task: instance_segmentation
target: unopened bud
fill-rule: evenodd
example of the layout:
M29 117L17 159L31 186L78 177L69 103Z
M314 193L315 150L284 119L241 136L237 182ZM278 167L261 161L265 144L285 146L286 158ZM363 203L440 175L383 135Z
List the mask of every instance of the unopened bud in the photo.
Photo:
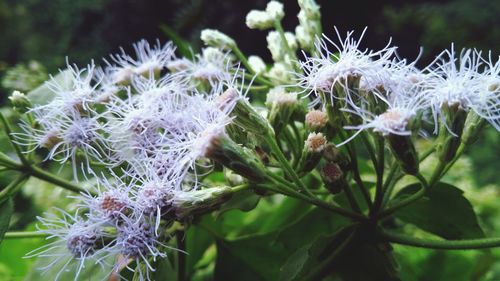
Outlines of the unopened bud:
M246 25L251 29L255 29L264 30L268 29L272 27L274 23L273 19L270 15L270 14L264 11L252 10L247 14L246 19Z
M324 165L321 169L320 174L322 178L326 188L333 194L337 194L341 192L345 188L347 184L344 178L344 174L342 170L338 164L330 162Z
M187 191L175 195L172 200L171 207L177 219L180 220L197 215L200 215L218 209L222 203L226 202L232 197L233 193L230 187L220 186L222 187L214 187L203 189Z
M305 142L305 148L310 152L319 153L323 151L327 143L327 141L325 137L322 133L310 133L306 141Z
M413 143L410 136L399 135L395 134L389 134L385 136L389 143L389 145L394 156L401 166L403 171L408 174L414 175L419 172L419 160Z
M32 105L31 103L24 93L20 93L22 92L16 90L16 91L13 92L9 98L15 110L19 112L19 113L23 113L27 112Z
M277 87L269 91L267 95L266 101L266 105L268 109L268 120L278 135L284 127L288 124L291 116L295 110L297 106L298 102L296 93L289 93L282 87Z
M248 61L249 64L253 71L257 74L258 74L262 73L266 71L266 65L264 61L258 56L249 56Z
M315 168L321 159L322 153L327 144L327 140L322 133L310 133L306 141L305 142L301 157L298 163L296 168L297 172L301 175L305 174L309 172Z
M318 110L312 110L307 113L305 117L305 123L307 127L310 131L319 131L321 130L327 125L328 121L328 117L326 113L322 111Z
M487 124L485 119L480 116L473 111L470 111L467 116L465 123L463 132L461 140L463 144L470 145L474 143L479 139L480 133L485 126Z
M313 19L319 20L320 16L320 8L318 4L313 0L298 0L298 3L302 11L304 11L308 18Z
M212 137L208 146L205 151L204 156L232 170L238 174L254 182L260 182L264 180L265 176L265 168L257 155L250 150L237 144L225 134L219 134Z
M224 108L228 106L232 107L231 116L234 116L233 123L237 125L241 128L257 135L261 135L265 134L270 135L274 135L274 131L269 122L251 106L247 99L241 96L236 89L230 88L218 97L217 96L216 102L220 108Z
M456 152L461 142L461 138L464 128L467 115L467 111L461 107L458 103L451 105L444 103L442 107L441 106L441 111L445 119L441 125L439 135L438 137L439 143L436 149L436 152L440 160L444 162L448 162L452 160L456 154Z
M225 50L229 50L233 49L236 45L236 42L231 38L225 34L219 31L211 29L206 29L201 32L201 40L207 45Z
M284 11L283 4L279 2L275 1L271 1L267 4L266 9L266 11L273 20L281 21L285 14Z

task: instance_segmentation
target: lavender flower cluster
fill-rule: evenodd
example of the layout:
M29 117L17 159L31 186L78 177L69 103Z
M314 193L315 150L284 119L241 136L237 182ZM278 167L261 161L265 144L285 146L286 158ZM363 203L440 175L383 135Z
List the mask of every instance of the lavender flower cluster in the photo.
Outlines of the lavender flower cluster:
M218 31L204 30L201 38L209 46L191 60L177 57L172 43L151 45L143 40L134 45L135 56L130 56L123 51L104 60L104 67L96 67L93 62L83 69L68 64L64 81L53 79L47 83L55 96L50 102L34 106L27 112L34 116L36 122L21 124L25 132L16 134L18 142L33 150L42 148L48 150L46 159L71 164L75 177L94 177L97 182L96 190L80 196L79 214L71 215L61 210L62 217L40 218L43 226L40 230L58 239L29 255L56 258L47 268L66 260L60 272L73 263L77 264L76 278L87 262L105 265L108 257L120 256L119 261L111 266L115 273L134 262L147 265L138 267L140 279L149 279L155 259L166 255L171 248L168 242L177 221L181 221L196 211L197 206L207 207L217 203L209 200L227 192L225 187L207 187L198 178L210 172L212 161L226 156L214 155L213 146L219 145L220 137L229 138L229 129L243 132L270 131L275 135L290 122L299 123L299 127L310 132L303 149L317 155L327 148L327 144L340 134L337 146L343 145L365 131L396 140L392 144L396 159L399 153L397 144L408 143L399 160L408 162L412 136L426 135L426 125L434 126L434 133L452 136L460 141L471 141L485 120L500 131L500 62L490 57L484 58L478 50L463 50L457 56L453 47L440 54L435 61L423 69L416 68L416 63L397 57L397 47L390 44L380 50L363 50L351 31L343 39L337 30L338 43L324 36L315 40L313 35L320 31L318 6L312 1L298 1L302 8L296 34L288 33L281 36L272 30L267 39L275 62L269 70L260 58L253 56L245 65L255 77L266 77L273 87L267 97L267 127L258 122L245 122L240 103L249 104L242 90L253 88L244 81L246 73L240 70L233 56L237 49L235 41ZM282 5L273 0L265 11L252 11L247 18L249 28L267 29L283 17ZM240 174L254 182L263 179L261 165ZM304 159L296 166L303 171L312 170L318 162L314 155ZM299 44L305 51L302 62L294 59ZM110 169L106 173L93 171L97 165ZM405 172L414 173L416 168L409 163ZM292 116L294 112L305 113L298 119ZM243 170L229 166L238 173Z

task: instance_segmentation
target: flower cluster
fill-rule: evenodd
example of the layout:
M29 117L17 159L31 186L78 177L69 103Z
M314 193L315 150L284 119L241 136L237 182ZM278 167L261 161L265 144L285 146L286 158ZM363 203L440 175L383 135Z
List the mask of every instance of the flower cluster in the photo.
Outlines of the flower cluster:
M35 121L21 124L24 132L15 134L18 143L33 149L48 149L46 160L54 160L62 163L71 162L76 180L82 172L85 179L93 175L98 182L96 190L79 196L81 214L72 216L62 211L63 219L40 219L44 227L41 231L59 239L32 254L42 256L51 256L53 251L65 246L69 250L63 254L59 251L50 267L69 255L78 265L77 275L90 259L104 266L108 256L121 255L121 260L111 267L117 272L133 261L147 265L139 276L147 280L154 269L150 263L158 257L165 257L171 232L167 231L176 220L184 220L200 209L213 207L222 193L228 193L224 188L200 186L199 176L209 170L210 162L206 160L214 141L225 134L225 126L231 122L230 114L238 98L221 106L219 98L228 87L235 91L240 75L226 52L213 48L207 48L193 61L176 57L171 43L150 45L144 40L134 45L135 58L123 52L105 60L105 68L97 68L93 62L82 70L71 64L62 74L63 78L55 77L47 84L54 96L47 104L35 104L28 112ZM109 172L96 175L93 167L97 164L109 168ZM220 196L213 199L209 196L215 192ZM61 273L70 262L63 264ZM16 102L22 96L17 93Z
M34 104L26 113L30 118L21 125L23 132L14 134L18 144L26 146L28 154L37 149L46 150L46 159L71 164L75 179L91 178L97 182L95 189L79 196L79 214L71 215L61 210L62 218L40 218L42 232L57 240L29 255L55 258L49 267L62 263L61 273L68 265L77 263L76 277L88 263L100 264L118 274L124 268L135 271L140 280L150 280L156 259L165 257L172 248L170 239L178 229L186 226L192 216L210 212L228 199L234 191L230 187L210 184L203 179L215 169L225 172L229 186L233 180L255 185L258 192L265 190L305 198L314 203L321 202L300 179L315 171L320 175L309 182L321 181L327 192L336 194L349 187L350 171L355 164L352 149L348 158L338 148L362 135L366 145L381 144L380 165L384 165L385 144L406 174L419 174L419 160L414 145L416 137L427 136L429 125L440 136L436 151L441 162L451 162L460 143L470 144L475 141L480 130L487 122L500 131L500 61L485 57L477 50L464 50L457 55L453 46L439 55L429 66L419 69L416 62L400 58L390 41L382 50L362 49L352 30L343 37L336 28L337 41L321 34L319 7L313 0L300 0L299 24L293 33L284 31L280 22L284 16L283 4L272 0L263 11L251 10L245 21L250 28L265 30L275 27L268 33L267 41L274 63L268 68L261 58L254 56L247 59L238 48L235 40L216 30L205 29L200 36L207 46L192 58L178 57L172 43L151 45L144 40L135 44L133 57L124 51L104 59L103 68L92 63L82 69L68 63L68 68L46 83L52 94L51 100L43 104ZM25 108L30 103L22 93L16 93L11 99L17 108ZM252 104L246 94L265 90L266 96L256 95L256 100L266 106L261 109ZM303 60L297 59L298 48L303 49ZM249 72L253 82L244 83ZM109 265L109 257L120 257ZM383 181L383 168L377 178ZM241 71L239 61L248 71Z

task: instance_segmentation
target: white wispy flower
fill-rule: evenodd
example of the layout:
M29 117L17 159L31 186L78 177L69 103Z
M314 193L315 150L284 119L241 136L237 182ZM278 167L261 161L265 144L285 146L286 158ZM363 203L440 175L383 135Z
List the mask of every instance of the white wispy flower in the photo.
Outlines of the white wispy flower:
M233 67L231 56L227 53L221 52L220 50L213 48L204 48L201 55L197 54L192 64L186 65L187 68L177 73L196 84L207 82L211 85L214 86L222 81L229 81L232 77L230 72Z
M349 94L355 89L349 89L348 81L354 78L363 78L369 83L378 76L380 71L385 71L384 66L389 63L390 59L394 54L396 48L389 45L378 51L368 50L360 50L359 46L366 29L362 33L359 40L353 38L353 31L348 32L344 40L340 35L339 31L335 28L340 44L335 43L324 35L322 40L317 40L315 44L318 56L306 57L306 60L300 63L305 74L297 74L299 84L308 94L315 93L316 97L320 93L327 93L332 101L336 98L342 98L336 95L334 90L337 85L341 87ZM329 51L329 45L332 45L335 49Z
M500 61L498 57L496 62L493 62L490 53L490 57L486 64L486 69L476 80L475 94L469 97L469 105L475 113L490 123L496 129L500 132Z
M169 239L155 234L155 230L151 225L144 217L140 215L136 217L123 217L122 223L117 226L117 236L113 247L110 247L106 250L111 254L115 255L119 254L124 257L117 262L114 270L117 272L124 268L136 273L138 280L151 280L150 273L156 271L151 264L158 258L165 258L167 255L164 251L172 248L160 242ZM136 267L130 268L131 261L135 261ZM144 263L145 267L140 266ZM165 236L165 234L161 233L159 234Z
M357 130L352 137L338 145L343 145L365 130L371 129L375 132L379 133L383 136L393 135L408 136L412 134L412 129L409 125L417 117L421 118L420 113L427 109L429 105L427 100L421 92L414 91L409 93L403 92L399 92L389 93L386 99L383 95L379 95L380 100L385 104L386 108L384 112L380 114L373 113L370 108L366 108L366 104L359 106L348 100L348 107L341 109L352 115L361 119L362 123L358 125L350 125L344 126L345 129L352 130Z
M26 257L37 257L51 260L48 264L40 269L44 271L53 270L54 267L60 267L54 280L59 280L61 274L69 267L76 267L75 272L74 281L78 280L79 274L86 265L90 265L98 263L102 265L100 260L105 254L103 250L112 238L104 232L99 224L84 219L77 214L73 216L62 210L59 210L62 215L61 219L53 214L47 218L38 218L42 226L37 226L38 232L43 233L48 235L47 239L53 241L27 254Z
M432 64L428 67L429 73L428 77L425 82L424 94L428 98L432 108L432 113L436 126L435 130L437 133L438 125L438 121L445 122L441 111L442 105L453 106L457 106L461 109L468 110L473 107L473 97L477 96L475 91L479 76L478 71L482 61L479 53L469 49L463 49L457 58L453 45L450 50L446 50L440 54Z
M174 45L170 42L163 45L157 40L155 45L151 45L145 40L141 40L133 45L135 52L135 58L128 55L121 47L121 54L111 55L112 62L105 60L108 65L106 71L110 73L112 81L116 84L128 84L135 75L141 75L145 76L151 73L157 74L169 64L169 62L173 60L175 49Z
M31 111L38 111L47 116L61 113L64 114L71 114L75 112L83 112L89 110L89 104L93 103L94 93L99 84L100 83L94 83L95 66L92 61L86 68L79 69L76 65L67 64L67 69L60 72L64 74L60 79L51 78L46 84L49 89L53 94L52 100L48 103L44 105L36 105Z

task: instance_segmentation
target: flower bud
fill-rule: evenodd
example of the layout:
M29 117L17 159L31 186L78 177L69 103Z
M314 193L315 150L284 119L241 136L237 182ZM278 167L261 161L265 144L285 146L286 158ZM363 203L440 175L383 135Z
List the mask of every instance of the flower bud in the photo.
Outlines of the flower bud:
M266 105L269 111L268 115L268 119L274 129L275 133L279 134L282 129L287 125L290 118L298 104L297 95L296 93L287 93L283 87L276 87L267 93Z
M388 141L389 145L394 156L401 166L403 171L408 174L414 175L419 172L419 160L413 143L410 136L394 134L391 133L385 136Z
M480 116L473 111L470 111L467 116L465 123L463 132L461 140L463 144L470 145L474 143L479 139L480 133L485 126L487 124L485 119Z
M310 133L305 143L302 153L301 157L297 165L297 170L299 174L304 174L309 172L315 168L321 159L322 153L325 148L327 144L327 140L322 133Z
M214 187L203 189L187 191L176 194L172 200L172 208L177 219L180 220L197 215L203 214L215 210L223 203L228 201L232 197L233 193L230 187L220 186L222 187Z
M458 103L451 105L444 103L441 108L441 111L445 119L441 124L438 138L439 142L436 148L436 152L440 160L444 162L448 162L453 159L460 144L465 122L467 115L467 111L461 107Z
M19 113L23 113L27 112L32 105L31 103L24 93L20 93L22 92L15 90L17 91L13 91L13 92L9 98L15 110L19 112Z
M283 5L282 3L275 1L271 1L267 4L266 9L266 11L273 20L281 21L285 15Z
M321 169L320 174L325 186L332 194L336 194L340 193L343 189L348 187L342 170L338 164L330 162L324 165Z
M350 168L350 162L347 156L337 148L334 144L328 143L325 147L323 151L323 156L327 161L335 163L339 165L343 171L348 171Z
M248 149L237 144L225 134L219 134L212 137L208 146L205 150L204 156L232 170L238 174L254 182L262 182L265 178L265 168L257 155Z
M271 68L267 74L266 76L270 78L273 82L282 83L286 83L291 82L293 78L292 73L292 69L287 65L283 63L277 62L271 67Z
M254 29L265 30L270 28L274 25L273 19L270 15L270 14L264 11L252 10L247 14L246 19L246 24L250 29Z
M305 117L305 124L310 131L320 131L327 125L328 121L328 117L326 113L320 110L312 110L307 113Z
M266 71L266 65L264 61L258 56L249 56L248 58L248 62L253 71L257 74L260 74Z
M313 0L298 0L298 3L302 11L306 14L308 18L316 20L320 20L320 8L318 4Z
M230 50L234 48L236 46L236 42L231 38L225 34L219 31L211 29L206 29L201 32L201 40L207 45L218 48L224 50Z
M230 88L217 98L216 101L219 107L223 108L228 106L232 106L233 108L230 115L234 116L233 123L237 125L241 128L257 135L262 135L263 133L269 135L274 135L274 131L272 127L268 121L251 106L247 99L241 96L236 89Z

